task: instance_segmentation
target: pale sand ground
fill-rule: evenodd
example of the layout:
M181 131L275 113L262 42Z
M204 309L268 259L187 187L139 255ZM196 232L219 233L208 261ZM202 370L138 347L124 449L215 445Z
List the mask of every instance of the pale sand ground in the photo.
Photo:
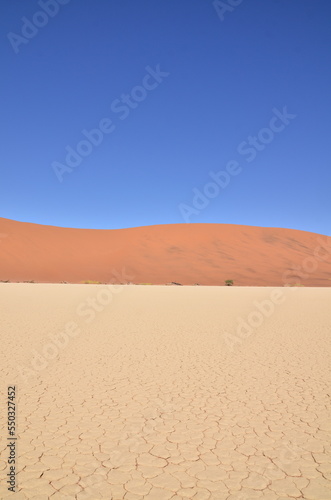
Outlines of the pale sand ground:
M112 302L97 313L90 323L75 310L80 303L84 312L86 297L108 299L100 292L105 286L73 285L1 284L1 396L0 421L2 429L0 498L47 500L66 499L88 500L107 499L122 500L205 499L236 500L301 498L315 500L331 499L331 467L330 368L331 288L278 288L284 300L262 324L241 340L236 334L238 315L245 319L256 308L252 301L269 299L272 288L124 286L111 295ZM18 387L18 493L8 493L5 483L7 465L5 410L7 386L14 384ZM67 340L67 345L52 351L50 335L58 334L70 320L76 322L80 329L78 335ZM36 365L34 354L48 348L48 356L58 353L57 357ZM29 367L31 372L21 373Z

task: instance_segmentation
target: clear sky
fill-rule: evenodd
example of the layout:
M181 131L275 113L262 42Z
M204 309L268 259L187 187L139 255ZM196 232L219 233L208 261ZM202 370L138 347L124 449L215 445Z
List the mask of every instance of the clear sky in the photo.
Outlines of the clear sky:
M226 0L216 3L210 0L3 0L0 23L2 64L1 84L2 102L1 139L2 145L1 216L22 221L69 227L116 228L173 223L225 223L298 229L330 235L331 192L330 139L330 94L331 2L326 0Z

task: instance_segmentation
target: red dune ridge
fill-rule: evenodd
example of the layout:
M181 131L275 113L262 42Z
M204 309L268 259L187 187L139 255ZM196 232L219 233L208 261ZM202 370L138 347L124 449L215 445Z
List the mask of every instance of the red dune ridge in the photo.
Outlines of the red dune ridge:
M104 283L140 283L163 284L174 282L186 285L224 285L225 280L232 279L236 286L280 286L297 283L307 286L331 286L331 237L298 230L225 224L208 224L204 223L159 225L110 230L65 228L21 222L0 218L0 280L21 281L79 283L88 279Z

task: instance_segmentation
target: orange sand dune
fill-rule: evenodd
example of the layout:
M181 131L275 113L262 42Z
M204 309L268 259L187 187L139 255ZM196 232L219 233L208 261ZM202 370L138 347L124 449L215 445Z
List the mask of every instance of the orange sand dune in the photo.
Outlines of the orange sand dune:
M110 230L73 229L27 223L0 218L0 280L20 281L31 280L38 282L59 282L64 281L78 283L87 280L106 282L122 282L162 284L170 282L176 282L187 285L198 283L202 285L223 285L226 279L234 280L235 285L276 286L299 283L309 286L331 286L331 237L298 230L223 224L174 224Z

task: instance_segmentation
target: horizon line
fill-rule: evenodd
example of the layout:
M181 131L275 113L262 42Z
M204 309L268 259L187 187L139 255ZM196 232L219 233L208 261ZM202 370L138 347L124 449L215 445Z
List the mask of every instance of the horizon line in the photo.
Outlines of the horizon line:
M117 231L129 229L147 228L151 227L168 226L191 225L195 226L200 225L217 225L261 228L262 229L280 229L287 230L304 232L326 236L330 236L330 235L319 233L312 231L304 230L290 227L270 226L262 226L246 224L242 224L219 222L191 222L167 223L153 224L137 226L132 226L117 228L98 228L82 227L64 226L60 226L52 224L42 224L40 223L7 218L5 217L0 217L0 220L5 220L25 224L31 224L40 226L57 228L64 229L72 229L94 231Z

